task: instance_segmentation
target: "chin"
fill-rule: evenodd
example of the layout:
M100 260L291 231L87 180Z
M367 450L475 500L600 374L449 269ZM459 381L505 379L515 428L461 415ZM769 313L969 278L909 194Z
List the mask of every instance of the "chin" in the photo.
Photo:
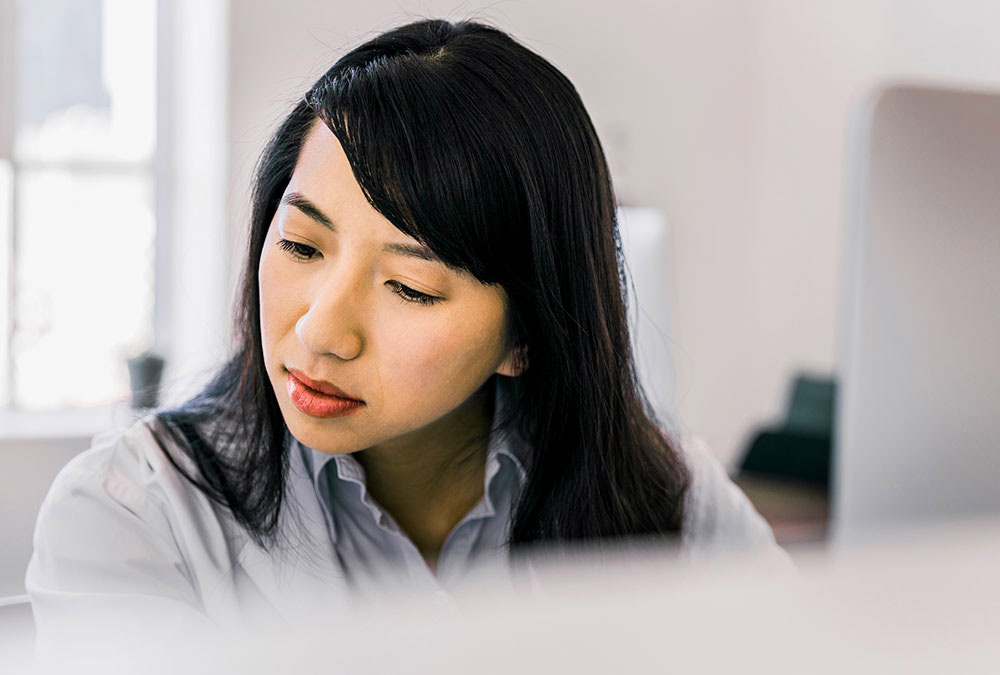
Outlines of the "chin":
M302 444L314 450L327 454L349 454L365 447L364 443L352 442L346 438L337 438L338 434L328 429L323 429L318 420L311 420L305 424L288 424L286 419L286 424L293 436Z

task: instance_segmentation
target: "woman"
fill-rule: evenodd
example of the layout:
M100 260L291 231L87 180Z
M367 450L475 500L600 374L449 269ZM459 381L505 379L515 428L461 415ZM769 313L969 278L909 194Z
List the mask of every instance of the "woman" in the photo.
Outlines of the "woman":
M624 277L611 181L598 137L574 87L554 66L496 29L472 22L421 21L387 32L349 52L318 80L282 123L261 158L255 180L249 244L235 329L239 347L207 388L181 408L154 413L125 431L105 434L60 473L40 513L27 584L41 629L68 616L148 608L152 614L228 620L259 606L286 616L342 587L363 598L405 581L436 590L454 587L477 570L502 567L533 547L560 548L646 539L676 543L688 555L741 547L781 556L770 529L701 443L674 438L660 427L638 383L628 336Z

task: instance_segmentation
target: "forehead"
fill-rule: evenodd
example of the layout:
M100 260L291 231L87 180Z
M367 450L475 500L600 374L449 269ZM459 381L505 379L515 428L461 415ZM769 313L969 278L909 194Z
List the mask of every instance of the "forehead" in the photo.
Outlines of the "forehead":
M368 202L353 175L352 169L339 141L326 125L317 119L305 138L294 169L287 192L292 191L303 193L316 204L333 209L340 207L350 207L369 211L373 214L381 217Z
M338 139L325 124L317 119L304 140L292 176L281 200L281 207L296 210L332 231L338 232L346 226L357 236L363 232L365 237L382 243L381 251L438 264L444 269L462 277L470 276L467 271L444 262L429 248L397 228L370 204L353 175L353 171Z

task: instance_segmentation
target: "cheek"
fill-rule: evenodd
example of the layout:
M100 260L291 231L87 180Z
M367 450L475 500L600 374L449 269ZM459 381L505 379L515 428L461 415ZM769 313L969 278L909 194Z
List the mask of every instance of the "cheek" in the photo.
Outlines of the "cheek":
M266 351L268 344L268 335L273 322L273 313L275 305L272 301L271 295L275 287L274 270L273 262L269 260L266 250L261 258L258 270L258 286L260 305L260 320L263 344Z
M289 321L294 325L294 309L295 303L291 301L295 295L291 280L282 271L280 261L271 253L265 249L258 268L259 286L261 337L265 360L269 362L269 352L275 341L279 339Z
M382 333L380 351L384 358L380 359L381 380L386 383L392 382L395 390L418 390L433 386L441 374L441 370L448 366L449 354L453 354L454 348L448 335L444 334L433 325L414 326L407 325L395 327Z
M471 322L467 314L417 326L412 325L385 333L389 340L383 347L382 374L384 383L393 383L389 388L397 393L405 391L407 399L455 399L459 402L472 393L496 369L501 348L498 328L489 321Z

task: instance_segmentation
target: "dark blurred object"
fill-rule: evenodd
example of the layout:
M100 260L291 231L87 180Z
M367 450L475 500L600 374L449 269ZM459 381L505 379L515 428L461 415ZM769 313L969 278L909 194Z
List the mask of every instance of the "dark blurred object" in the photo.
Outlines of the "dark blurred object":
M798 374L793 381L785 419L780 425L761 429L749 444L734 480L741 487L774 530L779 543L816 541L825 538L829 513L829 495L832 435L834 423L835 380Z
M146 352L138 356L127 360L131 390L131 408L136 409L144 409L156 407L158 403L161 378L165 362L163 358L152 352Z
M785 421L780 427L762 429L752 442L740 466L740 472L784 478L825 486L829 486L831 445L835 388L834 380L800 375L794 380Z

